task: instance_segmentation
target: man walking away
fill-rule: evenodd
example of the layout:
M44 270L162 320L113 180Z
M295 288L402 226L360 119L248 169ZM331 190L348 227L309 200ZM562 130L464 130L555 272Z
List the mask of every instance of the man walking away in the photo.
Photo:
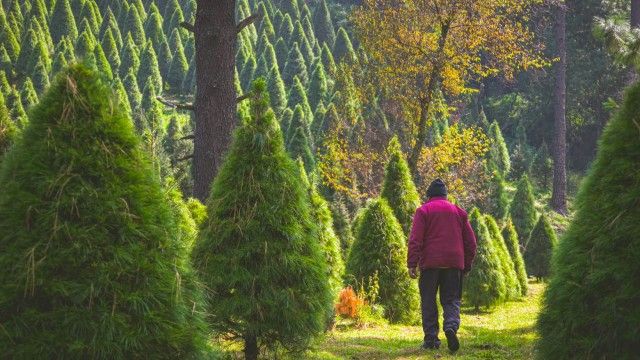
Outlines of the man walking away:
M438 336L439 328L436 295L439 288L444 315L443 327L449 350L456 352L460 347L457 334L460 324L460 310L463 276L470 271L476 252L476 238L464 210L448 201L446 185L442 180L438 179L431 183L427 192L428 201L415 211L408 247L408 262L409 274L414 279L418 277L418 267L421 271L419 282L424 338L423 349L439 349L440 343Z

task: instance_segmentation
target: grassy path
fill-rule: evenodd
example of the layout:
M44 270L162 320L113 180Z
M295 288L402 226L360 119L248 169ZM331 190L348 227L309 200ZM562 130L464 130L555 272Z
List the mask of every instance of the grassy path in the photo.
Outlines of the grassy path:
M467 311L463 311L461 328L459 332L461 343L461 350L453 356L446 349L446 341L441 333L442 351L428 351L419 349L423 335L420 327L412 326L382 326L363 329L357 329L331 332L314 351L307 355L304 359L457 359L532 359L534 342L536 338L535 329L535 321L538 312L543 285L531 283L529 296L523 301L510 303L497 307L492 313L475 314Z

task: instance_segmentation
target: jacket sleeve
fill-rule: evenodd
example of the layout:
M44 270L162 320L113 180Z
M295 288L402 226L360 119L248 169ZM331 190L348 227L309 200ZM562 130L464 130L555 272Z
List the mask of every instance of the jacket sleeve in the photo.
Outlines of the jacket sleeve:
M407 263L409 268L414 268L419 265L426 227L426 219L424 214L421 208L418 208L414 215L412 227L410 234L408 245L408 256Z
M477 246L476 237L474 233L473 229L468 219L467 214L463 211L462 215L463 231L464 259L465 268L464 271L470 271L477 251Z

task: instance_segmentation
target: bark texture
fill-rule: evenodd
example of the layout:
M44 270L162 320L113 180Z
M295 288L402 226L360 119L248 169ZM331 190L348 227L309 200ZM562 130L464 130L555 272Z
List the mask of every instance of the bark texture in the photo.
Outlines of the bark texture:
M236 107L236 93L234 85L234 72L237 28L235 18L235 0L198 0L194 29L196 53L197 87L195 102L195 130L193 168L194 174L194 196L204 202L208 198L210 186L228 148L233 130L237 122Z

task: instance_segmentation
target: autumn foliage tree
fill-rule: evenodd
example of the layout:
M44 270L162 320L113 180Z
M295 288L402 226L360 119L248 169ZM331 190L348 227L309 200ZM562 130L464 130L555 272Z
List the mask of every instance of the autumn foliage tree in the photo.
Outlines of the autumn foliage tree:
M517 69L543 66L544 62L535 44L533 33L525 26L535 0L461 0L457 1L439 0L364 0L363 5L355 10L352 18L362 47L367 51L377 79L389 89L405 107L415 109L419 115L416 129L413 134L413 146L408 163L414 172L428 133L428 126L435 94L438 89L451 96L474 92L469 85L470 81L501 74L508 78L512 77Z

